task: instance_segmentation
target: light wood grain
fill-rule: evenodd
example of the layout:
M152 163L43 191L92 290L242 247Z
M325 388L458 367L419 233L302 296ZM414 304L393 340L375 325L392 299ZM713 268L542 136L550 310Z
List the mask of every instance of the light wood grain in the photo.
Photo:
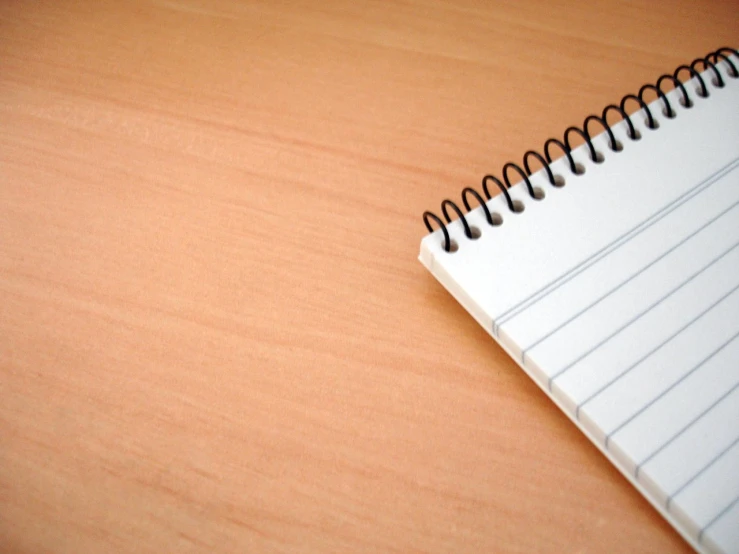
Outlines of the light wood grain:
M688 547L415 260L423 230L419 214L513 159L659 75L725 44L736 46L739 15L736 2L526 2L502 6L473 0L382 2L237 2L233 0L40 1L0 3L0 549L4 552L643 552L687 551Z

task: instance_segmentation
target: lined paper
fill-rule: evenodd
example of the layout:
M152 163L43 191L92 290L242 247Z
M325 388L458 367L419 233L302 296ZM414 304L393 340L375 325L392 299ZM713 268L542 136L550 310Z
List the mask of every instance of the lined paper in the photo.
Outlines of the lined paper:
M569 177L563 189L548 187L543 171L532 176L532 183L547 190L547 198L533 202L519 185L510 194L526 203L526 210L491 230L479 208L466 215L468 222L483 231L478 241L464 238L460 223L449 224L449 231L461 246L455 254L443 252L439 232L422 240L421 261L698 550L709 552L739 552L739 109L739 79L730 78L725 64L719 64L727 86L712 88L710 99L698 99L692 109L678 107L677 118L661 118L659 131L649 130L634 116L643 138L638 142L629 141L622 123L612 129L625 148L620 154L609 152L604 136L596 137L593 144L607 156L604 164L591 163L582 147L572 155L587 167L584 177ZM488 203L491 210L507 213L503 199L495 198ZM554 173L568 174L564 159L552 163ZM660 103L649 105L654 114L662 113ZM677 92L667 94L672 104L677 105Z

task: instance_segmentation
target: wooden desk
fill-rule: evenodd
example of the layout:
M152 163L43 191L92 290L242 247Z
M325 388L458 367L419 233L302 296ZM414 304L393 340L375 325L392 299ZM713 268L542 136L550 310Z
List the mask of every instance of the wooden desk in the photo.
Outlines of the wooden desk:
M733 0L698 6L693 1L617 3L602 1L492 7L476 1L332 2L239 2L228 0L47 1L0 4L0 548L5 552L581 552L688 551L679 537L416 261L424 211L510 161L657 76L725 44L736 46L739 13Z

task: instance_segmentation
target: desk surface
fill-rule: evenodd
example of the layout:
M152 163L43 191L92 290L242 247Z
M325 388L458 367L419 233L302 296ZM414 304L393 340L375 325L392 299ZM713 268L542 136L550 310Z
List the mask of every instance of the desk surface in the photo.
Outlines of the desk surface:
M489 7L473 0L382 2L239 2L228 0L47 1L0 4L0 545L7 552L299 552L686 551L689 547L416 261L424 211L553 136L659 75L725 44L736 46L739 13L733 0L698 6L692 2L593 2Z

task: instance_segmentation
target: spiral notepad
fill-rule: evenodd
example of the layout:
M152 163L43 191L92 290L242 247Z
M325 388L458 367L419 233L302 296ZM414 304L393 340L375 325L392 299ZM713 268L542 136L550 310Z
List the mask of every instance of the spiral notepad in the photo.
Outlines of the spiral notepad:
M460 202L443 201L439 215L427 211L423 218L430 232L421 242L420 261L687 540L700 552L739 552L739 55L735 49L723 48L680 68L585 120L582 128L569 127L561 140L549 139L540 151L527 151L521 164L505 164L500 177L486 175L480 189L465 188Z

